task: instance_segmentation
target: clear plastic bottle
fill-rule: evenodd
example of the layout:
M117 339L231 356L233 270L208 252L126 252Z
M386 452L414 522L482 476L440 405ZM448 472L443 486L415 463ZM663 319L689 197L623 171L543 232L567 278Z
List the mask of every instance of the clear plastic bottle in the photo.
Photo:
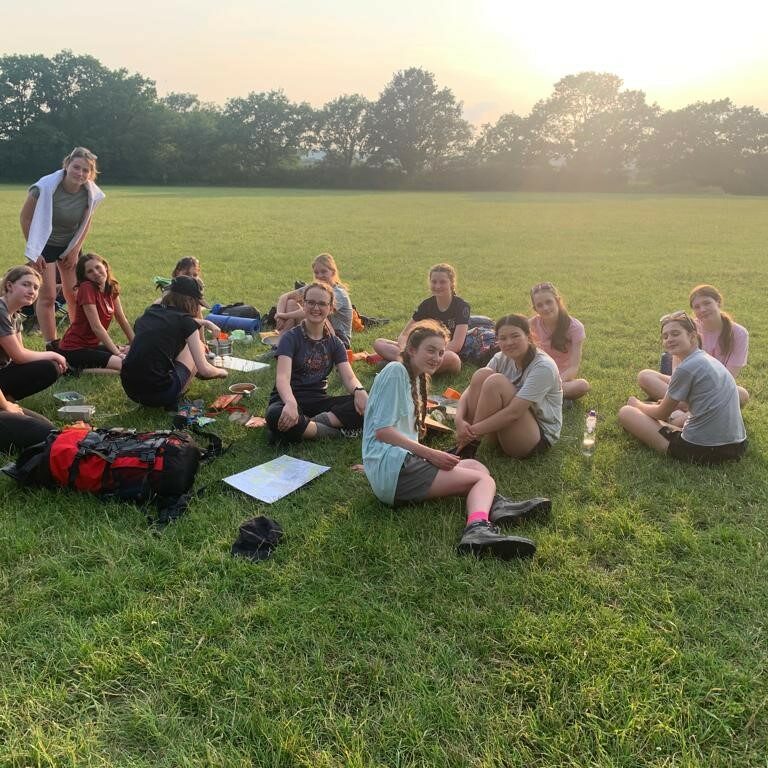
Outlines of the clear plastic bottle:
M585 429L582 441L582 454L587 457L591 457L594 453L595 448L596 434L597 416L596 412L593 408L587 414L585 422Z

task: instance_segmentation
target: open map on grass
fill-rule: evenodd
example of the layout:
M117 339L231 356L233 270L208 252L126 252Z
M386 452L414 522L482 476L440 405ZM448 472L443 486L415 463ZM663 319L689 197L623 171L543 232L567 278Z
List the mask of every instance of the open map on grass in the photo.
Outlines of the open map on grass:
M246 372L253 372L268 369L270 366L266 363L225 355L220 358L216 358L215 363L217 359L221 361L220 367L230 370Z
M253 497L268 503L272 503L294 491L330 469L330 467L316 464L291 457L286 454L273 460L225 478L224 482Z

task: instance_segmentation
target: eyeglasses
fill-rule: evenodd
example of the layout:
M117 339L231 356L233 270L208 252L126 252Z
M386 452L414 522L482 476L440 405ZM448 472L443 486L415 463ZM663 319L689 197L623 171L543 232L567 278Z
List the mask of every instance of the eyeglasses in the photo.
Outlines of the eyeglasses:
M696 327L694 323L684 310L678 310L662 316L659 321L662 326L668 322L676 321L685 323L691 330L695 330Z
M326 301L305 300L304 303L307 307L312 308L326 308L330 306L330 302Z

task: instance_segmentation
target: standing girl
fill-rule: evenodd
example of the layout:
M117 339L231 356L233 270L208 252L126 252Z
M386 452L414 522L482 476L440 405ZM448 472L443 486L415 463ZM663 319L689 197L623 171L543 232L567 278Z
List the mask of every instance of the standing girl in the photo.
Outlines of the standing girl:
M741 413L737 388L732 375L717 359L699 348L697 327L685 312L679 311L661 317L661 336L664 349L678 359L679 363L670 378L666 392L660 403L645 403L632 396L619 413L619 421L628 432L656 451L686 462L711 464L740 459L746 450L747 440ZM667 422L682 401L686 403L690 414L681 430Z
M521 502L513 502L497 494L495 482L484 465L472 459L461 460L455 455L422 445L419 441L425 430L428 379L439 367L446 351L447 334L441 325L427 321L414 324L406 338L401 360L388 363L374 380L364 426L363 455L365 473L374 493L381 502L392 506L451 496L466 496L467 523L457 550L462 554L489 554L506 559L533 556L536 544L528 539L502 535L493 523L516 522L538 511L549 510L551 505L548 499L533 499Z
M581 362L583 344L585 339L585 329L580 321L570 316L561 295L551 282L542 282L531 289L531 301L536 314L528 320L535 344L555 361L561 378L564 399L575 400L586 394L591 387L584 378L578 378L578 373Z
M347 286L341 282L336 262L330 253L320 253L312 262L312 269L315 281L329 285L333 288L334 302L334 311L329 319L331 327L347 349L350 347L352 332L352 322L353 312ZM282 333L296 326L306 318L307 314L301 302L303 295L303 287L282 295L279 299L274 317L276 331Z
M28 196L21 210L20 219L21 227L26 243L25 256L35 263L43 278L37 305L38 322L47 348L55 347L56 337L55 305L57 266L61 277L61 284L71 321L75 319L75 264L90 227L94 211L105 195L94 182L97 174L96 155L83 147L75 147L63 161L62 169L43 177L30 187Z
M414 312L412 318L395 341L384 339L377 339L374 343L374 350L386 360L395 361L399 359L409 333L418 321L430 319L443 324L448 330L450 338L437 373L458 373L461 369L461 360L459 356L465 341L470 317L470 305L456 295L457 281L456 270L448 264L442 263L433 266L429 272L429 283L432 296L421 302Z
M41 352L28 350L24 347L21 332L22 319L19 310L25 306L31 306L38 297L41 281L40 273L29 265L13 267L3 276L0 288L0 387L8 398L15 401L40 391L53 384L68 367L64 356L49 350Z
M695 287L689 294L689 305L693 311L695 317L694 321L701 340L701 348L725 366L735 380L748 361L749 332L742 326L736 323L730 315L722 310L723 296L714 286L703 284ZM638 373L638 384L642 390L655 399L660 400L665 396L671 376L647 369ZM749 398L749 394L744 387L737 385L740 403L743 408ZM673 370L678 362L673 356Z
M527 320L523 315L510 314L497 321L495 328L500 351L491 359L487 367L479 369L474 373L469 386L461 395L455 419L459 456L473 456L483 436L498 445L509 456L522 459L545 451L559 439L562 423L562 409L563 395L559 372L553 359L534 345Z
M348 361L346 350L340 339L329 331L326 323L334 308L334 290L328 283L314 282L304 288L301 300L305 317L300 324L282 335L276 349L277 358L276 381L265 416L272 440L295 442L305 439L323 438L340 436L342 429L356 430L362 426L368 396ZM327 396L327 378L335 365L348 396Z
M213 366L207 361L199 332L200 320L196 319L204 302L202 281L188 276L175 277L159 303L150 305L135 322L135 335L120 371L123 388L130 399L147 406L176 409L180 398L189 385L194 374L203 379L226 378L227 370Z
M130 343L134 339L134 333L123 311L119 296L119 284L114 278L107 261L97 254L91 253L81 256L78 260L76 268L77 288L75 319L61 340L60 349L72 369L107 369L115 372L120 371L128 346L120 347L110 337L108 329L114 316Z

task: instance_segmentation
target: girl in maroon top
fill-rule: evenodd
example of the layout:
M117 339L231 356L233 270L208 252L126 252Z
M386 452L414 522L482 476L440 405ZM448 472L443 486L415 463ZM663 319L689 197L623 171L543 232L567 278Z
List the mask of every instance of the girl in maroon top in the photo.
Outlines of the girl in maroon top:
M75 319L61 340L59 349L71 368L120 371L128 346L117 345L110 337L108 329L114 316L130 344L135 334L123 311L119 296L119 285L112 274L108 262L96 253L89 253L80 257L76 265L77 291Z

